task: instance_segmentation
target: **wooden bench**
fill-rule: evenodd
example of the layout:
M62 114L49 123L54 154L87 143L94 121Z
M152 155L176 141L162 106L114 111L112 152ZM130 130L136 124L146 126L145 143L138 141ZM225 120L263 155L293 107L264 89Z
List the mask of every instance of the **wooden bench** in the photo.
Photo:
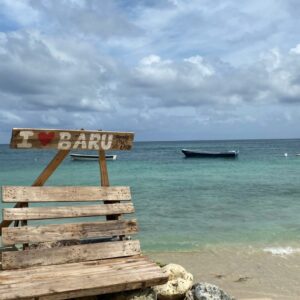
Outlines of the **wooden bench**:
M68 299L147 287L165 283L169 279L161 270L159 266L141 254L140 244L138 240L132 240L127 237L137 233L138 227L135 219L121 218L123 214L130 214L134 212L134 207L131 201L131 195L129 187L109 187L103 151L100 155L101 182L103 186L66 186L60 187L38 186L2 186L2 202L7 203L18 203L14 208L3 208L2 237L2 243L8 251L2 251L1 256L0 285L0 299ZM53 172L60 162L56 156L38 178L35 183L42 185ZM74 218L72 222L57 222L57 219L66 219ZM14 221L15 227L6 227Z

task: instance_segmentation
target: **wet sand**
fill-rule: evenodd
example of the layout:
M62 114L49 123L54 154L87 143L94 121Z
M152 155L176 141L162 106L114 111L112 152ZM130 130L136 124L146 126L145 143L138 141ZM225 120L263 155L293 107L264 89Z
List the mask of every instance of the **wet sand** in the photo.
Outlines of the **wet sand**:
M194 275L194 282L207 282L215 284L237 299L255 299L253 298L284 300L295 300L300 299L300 253L296 253L284 256L264 252L263 249L243 248L238 247L236 248L224 248L204 249L198 252L178 252L146 253L154 260L161 263L177 263L183 266Z

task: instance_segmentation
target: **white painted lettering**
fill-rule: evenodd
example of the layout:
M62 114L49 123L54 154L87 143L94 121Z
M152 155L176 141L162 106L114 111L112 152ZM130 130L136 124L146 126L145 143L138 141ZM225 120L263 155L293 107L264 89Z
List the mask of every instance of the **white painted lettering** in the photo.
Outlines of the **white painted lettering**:
M63 150L69 150L71 147L71 143L70 138L71 140L71 134L68 132L61 132L59 133L60 137L60 140L58 144L58 149Z
M17 148L30 148L32 147L32 143L29 143L28 140L29 137L34 135L33 131L20 131L19 135L22 137L23 137L22 143L18 143L17 146Z
M86 138L84 133L81 133L78 138L76 142L74 144L73 149L77 149L79 148L83 149L87 149L87 147Z
M108 135L107 134L103 134L101 140L101 149L105 150L109 150L111 148L112 144L113 136L112 134Z
M99 145L101 138L101 134L95 133L91 133L90 135L90 139L88 145L88 149L93 150L99 150Z

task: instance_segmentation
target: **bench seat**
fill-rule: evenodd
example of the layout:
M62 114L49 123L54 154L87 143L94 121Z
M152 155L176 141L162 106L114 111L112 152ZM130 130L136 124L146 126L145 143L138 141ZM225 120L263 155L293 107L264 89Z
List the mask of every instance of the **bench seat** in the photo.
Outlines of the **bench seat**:
M3 300L26 298L51 299L66 299L93 295L97 295L140 288L157 285L167 281L167 276L163 273L158 265L152 262L145 256L140 255L128 257L84 262L28 268L22 269L0 271L0 299Z

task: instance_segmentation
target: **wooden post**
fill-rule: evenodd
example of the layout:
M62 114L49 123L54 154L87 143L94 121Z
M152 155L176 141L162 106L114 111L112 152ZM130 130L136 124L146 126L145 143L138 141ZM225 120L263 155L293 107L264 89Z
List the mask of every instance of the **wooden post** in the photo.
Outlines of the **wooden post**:
M99 164L100 170L101 186L109 186L109 181L107 167L106 161L105 152L104 150L99 150Z
M50 162L42 172L37 178L32 185L33 186L43 186L44 184L62 162L67 155L69 154L70 150L59 150L52 160ZM11 221L4 220L0 225L0 235L1 237L3 227L7 227L13 222ZM24 206L20 203L15 204L15 208L24 207L27 207L28 205L26 202ZM24 224L22 221L22 225L26 225L28 221L24 221ZM18 221L16 221L15 226L18 225Z
M105 152L104 150L99 150L99 162L100 172L101 182L101 186L109 186L109 181L107 167L106 161ZM107 217L106 215L106 220L116 220L120 219L120 215L108 215ZM108 201L110 202L104 201L104 204L120 203L120 201Z

